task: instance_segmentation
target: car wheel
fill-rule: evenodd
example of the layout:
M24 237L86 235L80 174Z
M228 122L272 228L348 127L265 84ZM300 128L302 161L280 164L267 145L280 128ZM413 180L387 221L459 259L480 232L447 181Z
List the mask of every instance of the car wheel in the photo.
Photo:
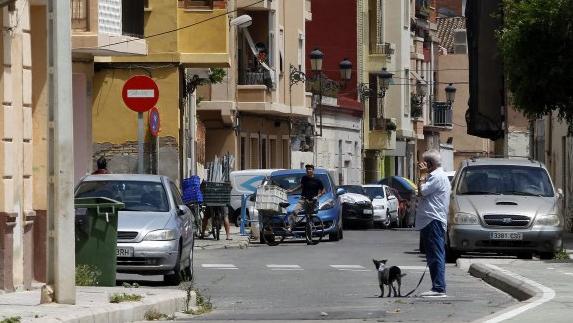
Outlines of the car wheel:
M386 219L383 222L383 227L386 228L390 228L392 224L391 216L389 210L388 210L386 215Z
M521 252L517 254L517 258L520 259L532 259L533 256L531 252Z
M164 275L164 282L169 285L174 286L176 286L180 284L182 280L181 274L181 255L182 247L181 242L179 248L179 253L175 267L173 269L173 274L170 274Z
M543 252L539 254L539 258L542 260L550 260L554 258L554 253L552 252Z
M329 235L329 241L338 241L342 239L343 237L343 229L341 224L338 229L337 232L331 233Z
M185 276L186 277L184 277L186 281L192 281L193 279L194 270L193 265L193 252L195 239L193 241L190 254L189 255L189 263L184 272Z

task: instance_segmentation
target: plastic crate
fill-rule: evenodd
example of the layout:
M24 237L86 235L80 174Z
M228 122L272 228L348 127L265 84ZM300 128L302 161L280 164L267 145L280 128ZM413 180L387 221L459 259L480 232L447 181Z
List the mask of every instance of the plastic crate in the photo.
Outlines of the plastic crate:
M203 203L208 206L210 205L215 206L221 206L230 204L231 190L231 184L226 182L204 182L202 189L203 199Z
M282 208L279 203L288 202L286 190L278 186L272 185L265 185L257 188L255 206L257 210L268 212L273 212L282 213Z
M200 187L201 180L200 180L199 176L192 176L183 180L182 185L183 201L186 203L203 203L203 196Z

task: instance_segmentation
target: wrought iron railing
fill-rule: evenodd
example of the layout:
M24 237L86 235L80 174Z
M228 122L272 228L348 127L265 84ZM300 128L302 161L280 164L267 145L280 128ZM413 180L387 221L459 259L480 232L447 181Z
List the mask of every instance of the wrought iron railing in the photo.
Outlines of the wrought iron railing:
M438 127L447 127L451 128L453 124L452 120L453 112L450 104L446 102L434 102L432 108L432 116L431 125Z

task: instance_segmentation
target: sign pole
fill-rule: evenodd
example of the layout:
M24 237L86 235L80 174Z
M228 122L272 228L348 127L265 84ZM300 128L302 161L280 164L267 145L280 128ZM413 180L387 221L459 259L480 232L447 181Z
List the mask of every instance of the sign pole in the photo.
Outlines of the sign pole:
M144 127L143 114L142 112L138 112L138 173L143 175L144 171L144 160L143 162L144 154Z

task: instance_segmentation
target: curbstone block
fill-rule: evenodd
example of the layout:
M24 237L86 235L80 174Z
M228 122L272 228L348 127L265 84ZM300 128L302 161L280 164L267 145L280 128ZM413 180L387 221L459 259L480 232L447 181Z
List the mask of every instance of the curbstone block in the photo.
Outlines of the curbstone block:
M536 296L540 291L535 287L517 278L493 269L485 264L477 263L472 263L469 268L469 273L473 276L481 279L493 286L509 294L513 297L520 301L524 301Z

